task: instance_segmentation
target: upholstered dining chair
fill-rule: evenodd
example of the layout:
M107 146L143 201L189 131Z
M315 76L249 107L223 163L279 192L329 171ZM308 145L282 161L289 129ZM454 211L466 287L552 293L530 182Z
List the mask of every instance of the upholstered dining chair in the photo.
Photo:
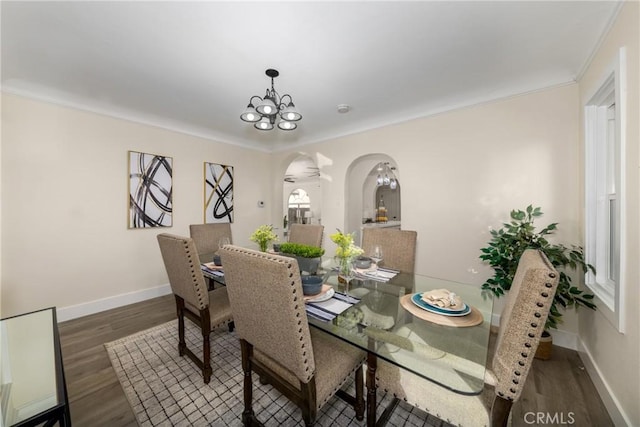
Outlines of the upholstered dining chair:
M417 231L402 230L387 228L364 228L362 238L362 247L365 255L369 255L376 244L382 247L384 256L382 264L385 267L398 270L403 272L412 273L415 271L415 262Z
M228 237L230 243L233 243L231 228L229 223L212 223L208 224L192 224L189 226L190 230L190 236L194 241L197 250L201 258L210 261L218 250L219 246L219 242L222 237Z
M212 373L210 353L210 334L212 329L227 324L231 332L233 328L232 315L226 288L221 288L208 292L201 269L197 251L193 239L184 237L163 233L157 236L162 256L172 291L175 296L178 320L179 341L178 348L180 356L187 355L202 371L204 382L209 383ZM185 340L185 316L200 328L203 341L203 359L198 358L187 346Z
M507 426L512 405L519 399L531 367L559 280L559 275L544 253L538 250L528 249L521 255L511 288L506 297L506 303L501 316L494 355L489 369L485 373L485 386L482 394L475 396L466 396L454 392L383 361L378 362L376 377L380 389L392 393L396 399L402 399L412 405L420 408L442 420L457 426Z
M300 408L305 425L313 425L319 409L335 394L351 404L356 412L356 419L364 419L363 374L362 366L367 354L357 348L308 325L297 261L293 258L228 245L220 250L225 272L225 278L238 335L240 340L244 375L244 409L242 418L244 425L255 425L257 419L252 407L252 371L259 375L261 381L271 384ZM349 395L341 389L351 374L355 374L355 396Z
M319 247L322 247L322 242L324 227L324 225L314 224L291 224L289 228L289 242L302 244Z

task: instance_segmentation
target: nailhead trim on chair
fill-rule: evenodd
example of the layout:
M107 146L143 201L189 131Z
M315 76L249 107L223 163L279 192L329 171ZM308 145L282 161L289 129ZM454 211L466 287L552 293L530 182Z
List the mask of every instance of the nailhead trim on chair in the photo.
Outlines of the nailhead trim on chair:
M261 253L249 252L239 247L234 247L232 248L226 248L226 249L256 257L262 258L272 262L282 263L286 264L289 271L289 277L291 280L289 284L291 288L292 296L292 301L295 303L294 308L299 311L295 316L300 317L301 310L298 301L297 290L295 286L293 265L291 261L294 258L287 258L287 260L277 259L271 254L260 252ZM302 360L306 371L308 374L305 380L306 383L311 379L314 374L315 368L313 371L308 364L308 360L306 357ZM306 356L306 352L304 342L304 337L302 333L302 328L298 329L299 337L299 341L301 344L301 353ZM302 324L299 320L298 325Z
M360 366L357 368L352 369L341 384L333 389L331 394L321 402L316 402L317 404L317 408L319 409L335 395L338 390L342 388L347 379L351 377L357 369L362 369L362 366Z
M189 262L189 266L191 274L194 285L197 285L198 279L197 272L201 272L199 259L197 265L198 266L194 265L192 254L189 250L188 240L183 240L183 245ZM196 295L199 304L198 309L202 310L207 307L209 302L208 295L206 295L206 300L205 297L200 291L200 287L194 286L196 291Z
M520 381L517 377L521 376L521 372L516 369L513 373L514 377L510 380L514 385L518 385ZM531 331L527 333L527 337L533 339L537 337L537 331ZM527 350L531 350L532 346L532 342L526 341L523 344ZM522 359L526 359L529 357L529 353L524 350L521 354ZM539 301L535 303L538 308L545 308L545 303ZM530 323L531 328L536 329L538 328L538 323L534 321ZM538 319L542 317L541 312L534 312L534 317ZM548 292L542 292L540 295L545 299L549 297ZM525 360L518 361L518 365L524 367L526 364ZM517 393L516 389L512 387L508 390L514 395ZM549 288L553 287L552 283L545 283L545 287ZM496 393L501 397L506 397L503 391ZM507 396L506 399L510 401L514 400L514 396ZM549 273L550 278L555 278L555 273Z

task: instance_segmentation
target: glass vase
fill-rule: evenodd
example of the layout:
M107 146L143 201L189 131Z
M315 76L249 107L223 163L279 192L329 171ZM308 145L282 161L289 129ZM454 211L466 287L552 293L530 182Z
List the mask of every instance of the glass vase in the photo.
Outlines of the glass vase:
M344 284L346 283L342 276L350 276L350 271L352 267L352 257L335 257L336 264L338 265L338 282Z

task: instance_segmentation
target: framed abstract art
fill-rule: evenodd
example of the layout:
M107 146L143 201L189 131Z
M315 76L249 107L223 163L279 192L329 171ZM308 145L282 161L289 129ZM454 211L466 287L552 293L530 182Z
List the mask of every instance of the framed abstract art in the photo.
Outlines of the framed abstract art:
M145 153L129 151L128 156L129 184L129 216L128 227L132 229L158 227L172 227L172 158L168 157Z
M204 162L204 223L233 223L233 187L234 179L232 166Z

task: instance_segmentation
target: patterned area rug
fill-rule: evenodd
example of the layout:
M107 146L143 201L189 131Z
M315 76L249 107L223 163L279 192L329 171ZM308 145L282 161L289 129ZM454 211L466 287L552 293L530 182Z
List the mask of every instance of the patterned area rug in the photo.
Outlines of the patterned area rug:
M209 384L204 384L199 369L186 357L179 357L177 347L178 340L177 319L167 323L110 343L105 344L110 359L139 424L145 426L242 426L241 417L243 406L243 378L241 366L239 342L235 333L229 333L225 327L213 331L211 335L211 346L213 375ZM304 425L299 409L270 385L261 385L254 373L254 410L259 420L267 426L297 426ZM365 426L365 421L356 421L353 408L335 396L319 411L316 426ZM387 426L440 426L442 422L415 408L402 403L396 408ZM185 323L187 345L197 354L201 354L201 337L198 329L188 319ZM389 403L391 397L379 395L378 416ZM347 390L352 393L352 384L347 384Z

